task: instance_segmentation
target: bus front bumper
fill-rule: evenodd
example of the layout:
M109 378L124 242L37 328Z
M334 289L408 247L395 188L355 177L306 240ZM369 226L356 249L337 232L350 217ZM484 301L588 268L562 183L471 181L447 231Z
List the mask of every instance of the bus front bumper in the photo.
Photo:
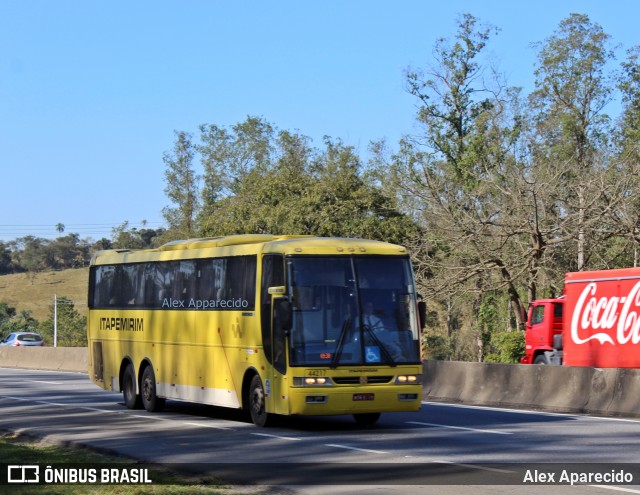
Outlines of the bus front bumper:
M331 415L394 412L414 412L420 410L422 399L422 385L388 385L365 387L359 386L339 387L289 388L290 413L301 415Z

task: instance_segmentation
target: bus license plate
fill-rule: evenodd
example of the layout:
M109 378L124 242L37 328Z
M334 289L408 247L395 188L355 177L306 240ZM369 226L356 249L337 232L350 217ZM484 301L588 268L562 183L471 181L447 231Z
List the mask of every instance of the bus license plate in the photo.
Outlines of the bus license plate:
M372 393L360 393L358 394L353 394L353 401L361 401L374 400L374 394Z

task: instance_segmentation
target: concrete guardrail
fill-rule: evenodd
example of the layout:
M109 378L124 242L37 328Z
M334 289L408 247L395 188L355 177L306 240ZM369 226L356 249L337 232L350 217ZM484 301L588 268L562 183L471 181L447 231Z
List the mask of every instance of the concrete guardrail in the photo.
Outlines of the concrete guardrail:
M476 405L538 409L547 411L635 417L640 417L640 369L610 369L574 367L435 361L429 360L424 363L423 397L427 400L455 402ZM40 347L0 347L0 367L81 372L86 373L88 369L88 348Z
M62 371L82 372L87 373L88 369L88 349L83 347L10 347L0 347L0 367L19 368L37 370Z
M423 364L425 373L423 391L425 399L446 401L477 405L539 409L545 411L579 413L613 416L640 417L640 369L628 369L551 366L508 364L427 361Z

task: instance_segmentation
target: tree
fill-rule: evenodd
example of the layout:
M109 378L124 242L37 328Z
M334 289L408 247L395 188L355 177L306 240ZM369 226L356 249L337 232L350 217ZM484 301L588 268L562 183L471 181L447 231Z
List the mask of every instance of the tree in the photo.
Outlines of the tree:
M128 226L130 222L126 221L112 229L112 236L113 242L104 239L95 245L103 249L147 249L155 247L162 243L166 234L165 229L148 229L144 228L140 229Z
M13 273L14 269L12 260L10 244L4 242L0 242L0 275L8 274Z
M78 234L72 233L49 242L44 247L44 251L46 259L46 267L52 269L58 269L79 268L87 265L89 261L89 252L90 246L88 240L81 240Z
M163 214L168 223L170 229L179 237L193 237L196 231L195 220L199 206L197 193L198 189L197 184L198 178L193 169L194 148L191 135L184 132L175 132L176 139L172 153L165 153L163 160L166 166L165 175L166 184L165 192L174 206L163 208Z
M0 306L0 335L5 336L10 333L17 332L27 331L38 332L38 321L31 316L31 312L26 310L16 314L15 308L8 307L3 302Z
M197 147L204 170L202 193L202 208L199 218L199 224L205 232L218 231L233 232L238 229L245 230L242 225L232 226L234 214L228 216L225 209L240 207L239 202L234 200L246 199L242 204L250 204L252 199L246 196L249 182L268 174L273 165L275 130L271 124L259 117L249 116L246 120L227 129L213 124L204 124L200 126L201 142ZM262 231L259 225L246 226L256 234ZM222 222L223 227L217 222Z
M381 186L376 183L375 176L367 173L353 147L347 146L339 140L335 140L325 137L325 147L318 156L310 178L309 192L302 202L306 207L305 215L308 220L310 233L326 236L358 237L383 240L403 244L409 239L416 236L418 231L416 224L408 216L401 213L394 197L386 194Z
M577 258L576 270L583 269L587 260L587 229L608 211L607 199L601 192L602 179L598 174L606 168L606 136L610 134L608 117L602 111L610 101L613 87L605 68L615 55L609 46L609 37L598 24L591 22L588 16L581 14L572 14L563 20L554 34L538 45L539 50L536 71L536 89L530 96L531 105L534 111L537 134L537 160L546 160L566 171L561 178L565 193L558 206L570 219L566 226L576 241Z
M365 175L360 159L349 145L325 137L323 150L312 148L308 137L288 131L276 131L274 127L261 119L250 117L246 121L227 130L213 125L201 126L203 143L199 148L205 168L203 206L200 218L202 233L208 236L245 233L304 234L331 236L365 237L401 242L415 226L408 218L398 212L391 198L385 196L373 179Z
M48 345L52 345L54 340L54 319L57 315L57 345L61 347L82 347L87 345L86 324L86 317L79 314L72 300L66 297L58 297L56 302L57 310L54 310L54 302L49 306L50 314L49 318L39 324L39 331L46 340Z
M638 244L640 243L640 198L638 194L640 190L640 137L640 46L635 46L627 51L627 58L622 65L622 70L618 81L623 109L619 128L616 136L617 152L617 167L613 168L613 172L617 178L625 180L625 184L622 189L624 200L613 212L614 222L619 226L618 233L621 241L619 249L621 253L631 254L625 265L638 266L639 262Z
M493 293L504 291L508 294L516 326L522 326L523 305L518 289L519 278L526 269L528 258L521 255L522 217L515 221L511 214L520 208L526 177L523 163L515 152L521 144L524 121L519 106L518 90L506 90L498 74L481 66L479 57L490 37L491 29L480 26L473 16L466 14L459 21L457 33L453 41L442 38L437 41L434 49L435 63L425 71L411 71L407 73L408 90L421 101L417 119L424 129L420 135L403 139L399 151L392 158L390 181L397 185L401 203L422 226L422 234L412 245L416 267L427 296L446 307L447 340L452 341L461 330L456 323L459 318L456 305L471 307L467 321L475 320L473 331L481 358L495 323L481 325L476 318ZM508 317L503 323L503 328L513 328Z
M0 328L1 328L14 317L16 316L16 308L11 306L5 302L0 302ZM0 331L0 335L5 335L4 330Z
M614 56L605 33L585 16L574 14L562 21L555 34L539 45L535 91L524 101L518 88L507 88L495 71L481 64L480 56L490 38L491 29L482 28L474 17L467 14L461 17L454 40L438 39L434 49L435 63L425 71L410 71L407 75L409 92L421 103L417 118L423 133L402 139L399 151L390 158L388 183L396 186L400 204L422 226L422 234L411 245L420 286L435 306L447 313L439 319L446 328L449 349L455 354L460 348L454 340L472 325L481 359L485 349L492 353L493 331L522 327L525 302L543 295L559 295L564 272L586 267L605 268L621 260L624 249L619 219L626 219L625 237L635 239L638 224L637 183L638 171L629 164L626 168L616 164L610 151L610 122L603 110L613 94L607 66ZM628 111L633 107L635 59L627 67ZM505 315L501 301L507 295L512 314ZM634 147L633 132L626 138L627 148Z
M47 268L47 260L45 247L49 242L45 239L39 238L32 236L25 236L13 242L13 247L12 252L14 265L18 266L26 272L32 283L34 283L38 273Z
M469 173L476 165L467 152L469 145L469 137L474 133L475 119L491 107L492 100L482 96L491 94L492 90L486 86L483 80L484 74L482 66L478 63L477 58L485 47L493 28L478 26L478 20L470 14L463 14L458 24L458 31L453 42L445 38L437 39L434 49L435 64L425 72L418 70L410 70L406 74L409 92L420 100L421 104L417 119L424 126L425 130L421 137L425 146L435 158L447 167L457 181L463 183L469 179Z

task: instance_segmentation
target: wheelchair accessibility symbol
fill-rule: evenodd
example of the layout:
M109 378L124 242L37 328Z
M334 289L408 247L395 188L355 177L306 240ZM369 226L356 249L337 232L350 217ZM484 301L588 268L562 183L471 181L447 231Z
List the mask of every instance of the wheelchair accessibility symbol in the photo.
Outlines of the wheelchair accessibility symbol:
M376 346L365 346L365 363L377 363L381 361L381 356L380 349Z

